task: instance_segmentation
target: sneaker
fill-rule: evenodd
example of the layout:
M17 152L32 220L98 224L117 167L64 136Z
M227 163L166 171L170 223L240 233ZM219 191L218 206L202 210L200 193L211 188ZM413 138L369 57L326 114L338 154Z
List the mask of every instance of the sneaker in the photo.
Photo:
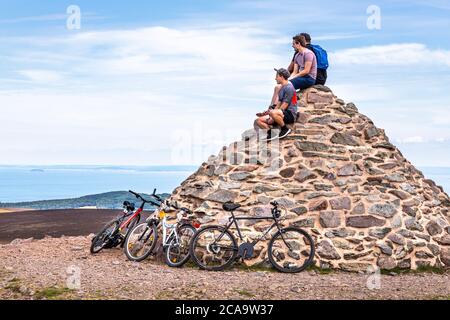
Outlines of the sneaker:
M281 129L279 136L280 139L282 139L286 137L290 134L292 130L287 127L285 127Z
M270 129L269 131L268 129L267 136L266 140L263 140L266 142L274 140L278 138L279 138L279 130L274 130Z

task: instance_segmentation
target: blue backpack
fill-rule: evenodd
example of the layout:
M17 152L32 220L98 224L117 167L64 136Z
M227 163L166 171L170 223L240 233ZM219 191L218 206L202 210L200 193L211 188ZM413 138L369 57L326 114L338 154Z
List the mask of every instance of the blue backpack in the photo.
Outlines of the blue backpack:
M317 59L317 68L320 69L328 69L329 65L327 52L323 48L318 45L310 45L311 49L315 54Z

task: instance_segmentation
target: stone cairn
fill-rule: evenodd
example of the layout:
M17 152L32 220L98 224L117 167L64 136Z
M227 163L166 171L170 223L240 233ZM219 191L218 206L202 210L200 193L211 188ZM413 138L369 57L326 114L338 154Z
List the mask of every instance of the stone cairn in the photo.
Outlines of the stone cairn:
M316 86L299 93L299 120L292 126L293 132L286 139L263 144L255 130L245 131L242 140L223 148L218 156L213 156L173 192L171 199L195 210L196 217L203 224L226 224L230 215L222 210L222 204L228 201L238 202L243 207L235 215L261 216L270 214L270 201L275 200L286 208L283 218L283 224L304 228L313 236L316 246L315 266L319 267L361 272L378 267L385 270L400 269L414 269L430 267L445 268L450 267L450 199L443 189L416 169L389 140L384 131L376 127L368 117L360 113L353 103L346 103L335 96L328 87ZM271 222L241 221L240 224L248 241L258 238ZM268 241L261 241L255 249L255 258L246 263L250 265L266 263Z

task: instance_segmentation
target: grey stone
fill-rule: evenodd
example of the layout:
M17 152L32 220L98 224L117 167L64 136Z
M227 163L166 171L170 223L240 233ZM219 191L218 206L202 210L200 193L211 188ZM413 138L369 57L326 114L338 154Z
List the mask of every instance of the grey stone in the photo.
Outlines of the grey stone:
M326 200L318 200L317 201L313 201L311 204L310 202L309 211L323 211L327 209L328 207L328 201Z
M443 230L441 226L436 222L434 221L430 221L426 226L426 228L428 232L431 236L435 236L441 234Z
M355 231L344 228L339 228L341 229L330 230L332 231L327 231L325 234L326 237L331 238L338 237L343 238L347 238L352 236L355 235L356 232Z
M397 234L392 234L388 236L388 239L394 243L399 245L403 245L405 244L405 240L403 236L399 234L395 233Z
M387 175L386 178L388 181L393 182L399 183L407 181L406 180L406 179L403 175L399 174L393 174L391 175Z
M305 207L296 207L298 208L294 208L289 211L296 213L298 215L302 215L308 212L308 209Z
M350 210L351 208L351 199L348 197L343 197L339 198L331 199L330 202L331 208L334 210Z
M335 144L345 145L352 146L358 146L361 144L351 135L346 133L342 133L336 132L331 139L331 142Z
M217 190L208 196L206 200L218 202L223 203L231 201L233 201L237 198L238 194L235 192L234 192L227 190Z
M406 238L413 239L415 239L415 234L411 231L406 229L402 229L397 233L399 234Z
M280 171L280 176L282 176L284 178L290 178L294 176L295 174L296 169L294 168L290 167L285 169L284 169Z
M307 169L303 169L295 176L295 180L296 180L301 183L306 182L304 181L310 180L316 178L317 178L317 174L316 176L314 173Z
M378 130L375 126L371 125L364 130L364 135L366 140L370 140L370 139L379 135L379 131Z
M440 256L441 261L446 267L450 267L450 248L445 248L447 249L443 249Z
M424 229L422 225L414 218L410 218L405 220L405 227L410 230L414 230L422 232Z
M315 218L307 218L300 220L293 223L292 226L300 228L313 228L315 225Z
M369 231L369 235L375 237L379 239L382 239L386 237L386 235L390 233L392 229L390 228L375 228L377 229L372 229Z
M379 247L382 253L387 255L390 256L392 255L393 251L391 247L385 244L377 244L377 247Z
M355 216L347 217L346 220L346 225L350 227L359 228L368 228L377 226L379 227L384 226L386 222L384 219L380 219L370 215L364 215L362 216Z
M254 176L254 175L248 172L234 172L229 175L229 176L231 180L237 181L241 181L245 180L249 178L253 178Z
M260 194L268 192L275 191L279 190L279 187L275 186L276 185L264 184L257 184L253 189L254 192L258 194Z
M386 218L390 218L394 216L397 212L397 210L392 204L388 203L384 204L375 204L369 208L369 213L385 217Z
M357 215L361 215L365 213L365 207L364 203L361 202L357 204L354 208L351 213Z
M331 148L327 145L322 143L305 141L304 142L298 141L295 144L296 147L301 151L308 151L325 152L329 150Z
M397 265L394 259L390 257L382 256L378 258L377 265L383 270L390 270L394 269Z
M324 211L320 213L319 220L320 223L323 228L335 228L340 226L341 224L341 214L338 212L328 211Z
M357 165L353 164L348 164L338 169L338 176L354 176L356 175L361 176L362 174L362 172Z
M325 240L322 240L318 245L317 249L317 253L321 258L331 260L337 260L341 259L341 257L333 246L329 241Z

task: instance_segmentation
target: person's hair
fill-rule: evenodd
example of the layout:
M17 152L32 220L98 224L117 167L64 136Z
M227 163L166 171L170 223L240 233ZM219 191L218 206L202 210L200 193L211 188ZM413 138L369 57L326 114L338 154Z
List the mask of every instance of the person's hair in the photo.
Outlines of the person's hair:
M312 40L310 35L307 33L301 33L300 35L304 37L307 43L311 43L311 39Z
M300 34L295 36L294 35L293 39L296 43L300 43L302 47L305 47L306 49L307 43L305 37L302 35Z

